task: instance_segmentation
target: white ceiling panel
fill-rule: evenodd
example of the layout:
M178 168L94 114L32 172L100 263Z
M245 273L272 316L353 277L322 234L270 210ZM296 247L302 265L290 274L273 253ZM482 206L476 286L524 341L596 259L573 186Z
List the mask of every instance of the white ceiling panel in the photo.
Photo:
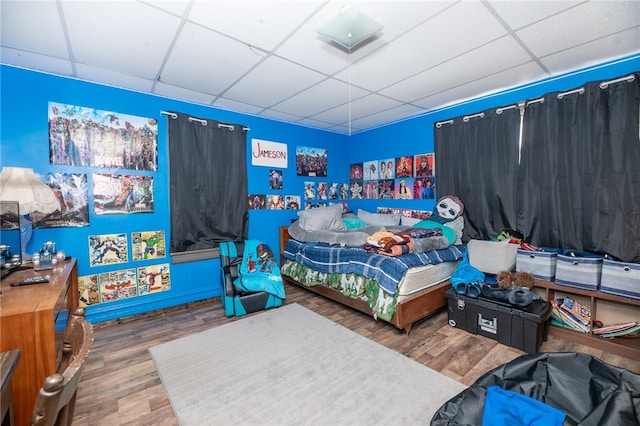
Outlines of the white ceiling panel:
M382 25L384 29L349 52L317 34L317 29L338 14L347 3L341 0L91 0L0 0L0 63L22 67L181 100L342 133L353 133L415 116L447 106L610 61L640 59L640 0L532 0L514 1L492 0L375 0L350 2L355 7Z

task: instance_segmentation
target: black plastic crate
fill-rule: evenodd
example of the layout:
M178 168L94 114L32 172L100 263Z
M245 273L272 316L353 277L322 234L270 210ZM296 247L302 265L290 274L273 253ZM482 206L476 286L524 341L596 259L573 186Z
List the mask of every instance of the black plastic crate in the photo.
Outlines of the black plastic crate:
M551 305L547 302L535 299L529 307L521 309L487 299L481 298L475 299L455 293L451 288L445 295L448 302L448 319L451 326L465 330L471 333L486 336L506 345L517 348L529 353L536 353L543 341L546 341L549 321L551 314Z

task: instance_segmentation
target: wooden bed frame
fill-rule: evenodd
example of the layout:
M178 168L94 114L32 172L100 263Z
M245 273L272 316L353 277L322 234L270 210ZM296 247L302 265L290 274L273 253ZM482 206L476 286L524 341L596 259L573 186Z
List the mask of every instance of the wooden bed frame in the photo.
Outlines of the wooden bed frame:
M414 295L409 296L396 304L395 312L389 322L399 329L403 329L409 335L413 324L417 321L433 314L445 306L446 302L445 294L451 287L450 282L447 280ZM312 286L306 286L285 275L282 275L283 281L292 285L298 286L369 315L372 315L371 309L365 301L358 299L353 299L346 297L339 291L322 285ZM282 226L279 231L280 237L280 256L281 264L284 263L283 251L290 238L287 226Z

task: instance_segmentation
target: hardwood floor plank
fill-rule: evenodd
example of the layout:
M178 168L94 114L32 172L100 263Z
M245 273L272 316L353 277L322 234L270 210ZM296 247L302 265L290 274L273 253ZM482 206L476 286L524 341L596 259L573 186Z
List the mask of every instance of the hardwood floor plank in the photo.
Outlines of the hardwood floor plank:
M186 308L176 308L94 325L95 342L80 384L73 425L178 425L177 421L148 351L150 347L240 319L225 317L219 298L205 301L191 304ZM300 288L286 285L287 304L297 303L391 349L403 354L466 385L470 385L487 371L520 356L525 352L498 343L491 339L448 326L446 310L415 323L409 336L392 326ZM632 360L561 340L551 336L541 345L541 352L577 351L592 354L613 365L619 366L640 374L640 360Z

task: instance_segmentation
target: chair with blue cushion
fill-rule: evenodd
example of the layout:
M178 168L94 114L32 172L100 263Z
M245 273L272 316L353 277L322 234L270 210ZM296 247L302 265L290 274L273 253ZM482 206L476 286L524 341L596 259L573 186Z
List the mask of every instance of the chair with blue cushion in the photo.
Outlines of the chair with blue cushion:
M220 243L221 276L222 290L221 300L227 317L240 316L262 310L281 306L285 297L284 287L279 268L272 251L267 244L257 240L248 240L239 242L228 241Z

